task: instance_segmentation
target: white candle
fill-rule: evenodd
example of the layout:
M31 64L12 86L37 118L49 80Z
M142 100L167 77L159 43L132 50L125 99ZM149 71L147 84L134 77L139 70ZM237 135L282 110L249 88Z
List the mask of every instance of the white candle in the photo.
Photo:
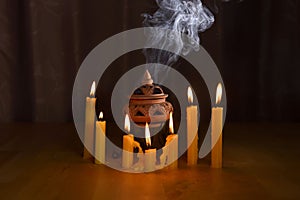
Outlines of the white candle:
M172 168L176 169L178 166L178 160L177 162L178 156L178 135L176 134L172 134L167 137L167 141L166 145L168 145L168 162L167 162L169 166L170 163L170 168Z
M147 149L149 150L145 150L144 165L144 170L147 172L153 171L157 168L155 168L156 164L156 149ZM147 122L145 128L145 133L146 143L149 148L151 145L151 139L149 127Z
M155 169L156 159L156 149L147 149L149 150L145 150L144 164L144 168L145 172L150 172L155 170L156 168Z
M102 121L103 119L103 112L100 112L99 119L101 120L96 122L96 128L95 145L95 163L98 164L104 164L105 162L105 154L106 134L106 121Z
M170 143L172 140L170 136L170 134L166 139L166 143L164 147L162 148L162 152L163 152L161 156L160 157L160 161L161 167L164 167L165 165L169 165L170 161L170 156L169 152L170 148ZM171 111L169 119L169 131L171 134L174 133L173 118L173 114Z
M133 163L133 156L134 140L134 136L128 132L130 132L130 122L128 114L126 114L125 121L125 129L128 133L128 135L124 135L123 138L123 146L122 163L122 167L126 169L128 169L132 167Z
M167 165L168 165L167 161L169 153L169 146L166 141L166 145L162 148L162 155L160 157L160 162L161 168L162 168Z
M169 130L171 135L168 136L167 139L166 145L169 147L168 154L168 164L170 164L170 168L175 168L175 170L178 166L178 161L177 163L178 155L178 135L176 134L174 134L173 114L171 111L170 115L169 126Z
M197 106L192 106L192 105L187 107L187 145L189 146L187 152L187 164L190 165L197 165L198 155L198 110ZM188 100L191 105L193 102L193 93L191 87L189 87L188 90Z
M91 96L86 98L86 102L85 121L85 126L84 143L84 147L83 158L86 159L93 159L93 157L91 153L91 151L94 151L94 136L95 116L95 108L96 98L94 97L95 93L96 86L95 81L94 81L91 87L90 95Z
M222 168L222 134L223 114L223 108L221 107L216 107L212 108L212 118L211 122L212 124L211 128L212 146L213 146L211 154L211 167L214 168ZM216 96L216 105L220 104L222 97L222 85L219 83L217 87Z

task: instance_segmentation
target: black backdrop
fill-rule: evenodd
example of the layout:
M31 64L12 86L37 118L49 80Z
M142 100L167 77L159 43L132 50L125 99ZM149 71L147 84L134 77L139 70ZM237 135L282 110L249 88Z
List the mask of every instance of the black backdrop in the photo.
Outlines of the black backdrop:
M0 122L21 121L52 121L63 122L72 120L71 99L73 83L78 69L85 56L98 44L107 38L123 30L140 27L142 22L141 13L155 11L156 7L154 0L112 0L108 1L90 0L0 0ZM300 41L300 4L298 0L273 1L269 0L252 0L220 2L216 0L206 0L207 5L216 13L216 24L208 31L201 36L202 44L217 62L225 82L228 102L228 121L295 121L299 122L300 82ZM143 56L139 51L134 55L129 55L116 61L106 73L116 78L130 67L143 62ZM98 92L109 92L112 86L107 82L108 86ZM200 98L205 105L208 101L206 97ZM204 114L209 115L208 104ZM180 61L177 67L184 62ZM108 99L105 106L109 105Z

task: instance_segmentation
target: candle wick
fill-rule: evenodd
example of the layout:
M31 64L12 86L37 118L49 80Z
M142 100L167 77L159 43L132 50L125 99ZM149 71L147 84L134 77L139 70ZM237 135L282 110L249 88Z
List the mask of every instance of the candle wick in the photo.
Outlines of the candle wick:
M151 149L151 145L147 142L146 143L146 147L147 149Z

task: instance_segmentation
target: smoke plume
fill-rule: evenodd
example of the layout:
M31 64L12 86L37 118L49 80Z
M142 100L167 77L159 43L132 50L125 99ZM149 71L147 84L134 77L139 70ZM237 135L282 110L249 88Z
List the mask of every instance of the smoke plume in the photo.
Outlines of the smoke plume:
M175 54L157 49L144 49L144 54L145 54L147 63L159 63L170 66L176 62L180 54L187 55L192 50L198 51L200 44L199 32L203 32L209 28L214 22L214 15L202 4L201 0L155 0L159 7L159 8L153 15L149 14L143 14L144 18L145 18L143 23L145 27L155 27L161 29L151 29L145 33L147 38L146 44L159 44L160 48L167 47L171 48L177 53ZM169 30L177 31L172 35Z

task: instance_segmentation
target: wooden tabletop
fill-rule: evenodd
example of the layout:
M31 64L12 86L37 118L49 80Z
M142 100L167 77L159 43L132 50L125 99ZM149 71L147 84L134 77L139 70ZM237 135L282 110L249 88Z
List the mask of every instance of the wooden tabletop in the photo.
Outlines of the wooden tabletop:
M191 167L181 164L178 170L164 170L146 174L130 174L117 171L105 166L96 165L82 159L82 144L77 134L73 124L45 124L18 123L14 124L0 124L0 199L132 199L219 199L300 199L300 150L299 146L300 136L300 124L232 124L226 125L224 133L224 168L219 170L209 168L209 157L200 161L198 166ZM181 158L181 163L185 161Z

